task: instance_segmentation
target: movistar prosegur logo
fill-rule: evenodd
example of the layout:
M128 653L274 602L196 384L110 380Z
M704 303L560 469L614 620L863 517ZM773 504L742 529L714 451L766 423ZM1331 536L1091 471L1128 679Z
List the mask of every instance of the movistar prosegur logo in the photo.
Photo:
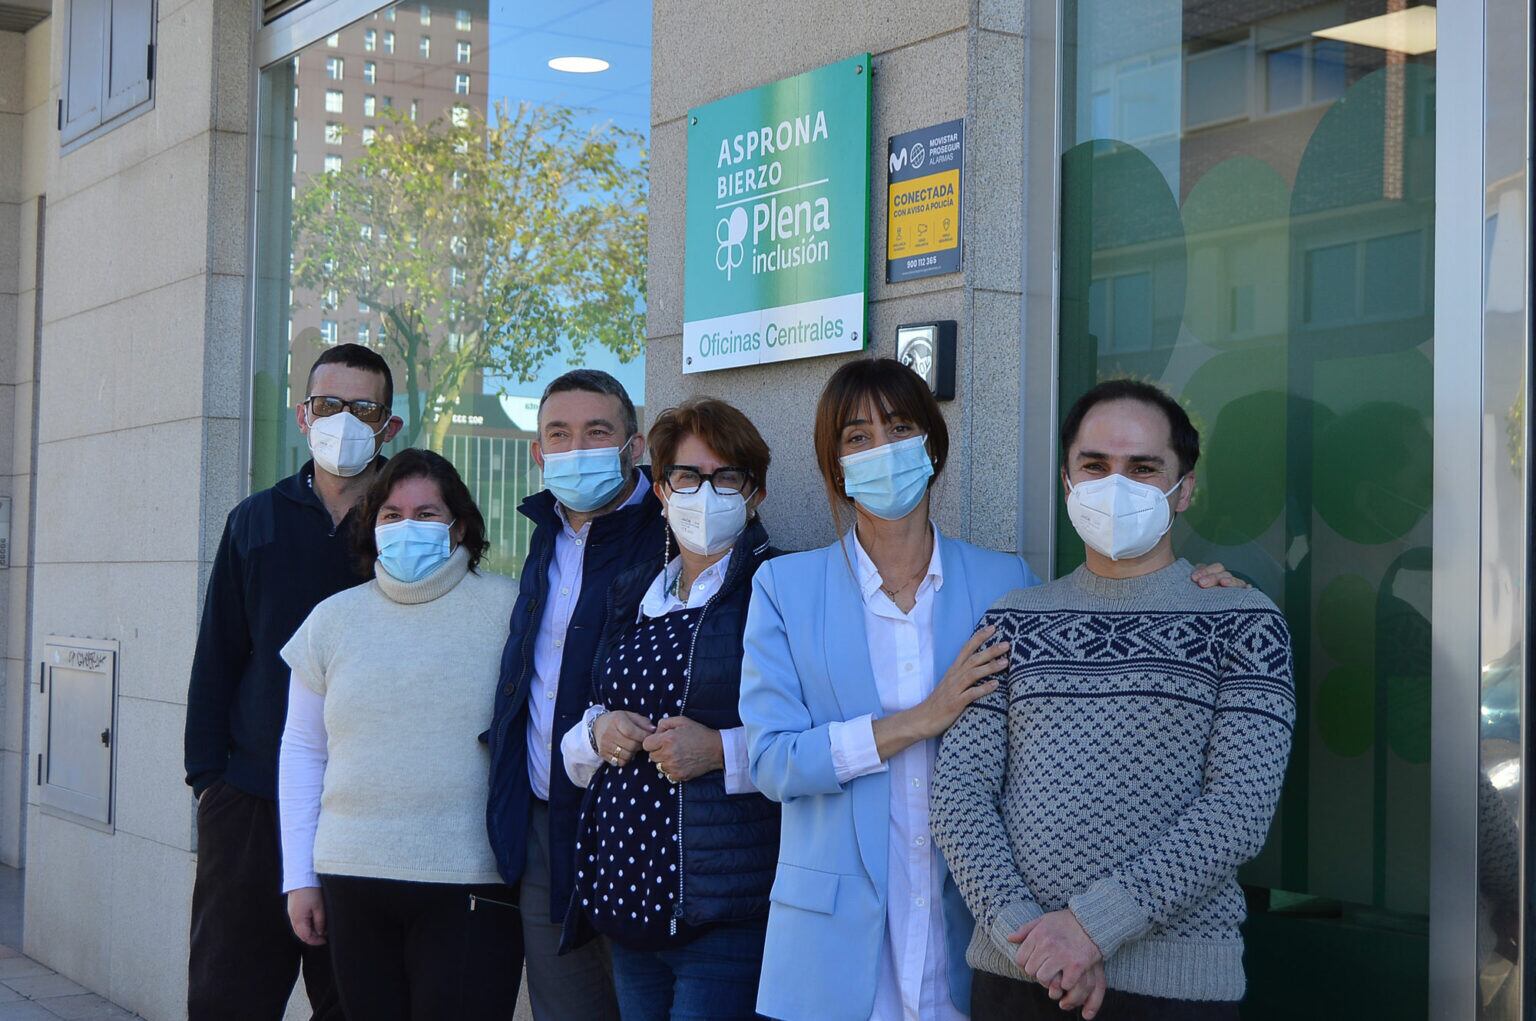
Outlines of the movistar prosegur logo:
M889 158L890 173L899 173L909 165L915 170L922 167L926 161L927 152L924 145L921 141L913 143L910 147L902 148L891 154Z
M728 281L732 279L733 270L741 266L744 259L744 242L748 228L748 215L741 206L736 206L729 215L718 222L716 234L719 245L716 256L717 268L726 273Z

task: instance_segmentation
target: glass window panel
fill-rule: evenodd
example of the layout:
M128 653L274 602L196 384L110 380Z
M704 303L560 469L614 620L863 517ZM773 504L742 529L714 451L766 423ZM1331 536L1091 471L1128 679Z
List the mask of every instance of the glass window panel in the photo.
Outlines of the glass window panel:
M373 29L367 29L364 33L364 47L365 51L372 51L376 49L377 43L377 32Z
M1059 405L1063 412L1095 381L1124 375L1158 382L1184 404L1203 433L1198 496L1173 527L1176 551L1193 561L1221 561L1278 603L1292 630L1298 714L1289 772L1266 847L1239 873L1247 897L1245 1021L1321 1017L1423 1018L1427 999L1430 635L1434 513L1432 417L1437 346L1432 335L1436 57L1316 40L1313 32L1395 11L1395 0L1210 4L1207 0L1063 0L1061 165ZM1055 571L1065 573L1082 563L1081 544L1058 503ZM1506 957L1483 977L1519 970L1519 952L1490 938L1478 961ZM1521 695L1495 663L1483 701L1514 704ZM1349 976L1322 990L1296 975ZM1157 70L1176 52L1174 76Z
M1346 71L1347 49L1344 43L1334 40L1314 40L1310 46L1311 68L1311 102L1331 101L1343 96L1346 86Z
M1245 117L1249 111L1248 89L1250 73L1248 61L1249 47L1246 43L1213 48L1187 57L1184 67L1185 86L1184 91L1185 123L1193 128Z
M456 5L428 4L422 22L452 19L457 35L434 49L410 28L396 57L395 34L385 29L371 58L374 80L410 83L398 103L357 81L335 85L336 112L300 105L298 86L328 80L315 45L262 71L258 204L252 485L258 489L298 470L309 454L291 419L314 359L326 345L363 339L390 362L396 385L395 411L406 425L387 452L414 445L437 449L458 466L488 521L492 569L514 573L520 567L530 528L515 508L542 480L530 452L538 396L550 380L575 366L597 367L618 375L644 413L645 156L650 120L650 5L563 1L542 6L536 20L521 10ZM560 298L535 312L503 309L490 296L518 287L537 264L523 246L565 244L594 204L603 207L601 235L579 249ZM561 39L529 26L551 21L587 40L612 67L596 77L527 72L543 66ZM516 184L510 169L532 145L566 170L567 188L556 197ZM328 123L368 141L345 159L323 152ZM584 149L590 132L614 145L612 159ZM375 169L385 158L409 169L392 183ZM449 166L425 153L446 137L451 141ZM544 237L530 238L516 228L531 221L551 224ZM486 216L490 188L496 192L500 216ZM596 304L613 311L599 320L584 313ZM396 6L368 19L395 22ZM605 44L615 38L643 40L642 46ZM413 24L422 7L403 8Z
M1116 351L1142 351L1150 349L1152 342L1152 277L1150 273L1135 273L1114 277L1112 292L1112 320L1110 348Z
M1094 92L1091 98L1091 137L1104 138L1113 137L1116 133L1114 122L1114 102L1112 93L1106 89Z
M1096 279L1090 285L1088 291L1088 326L1090 342L1096 345L1098 350L1103 350L1109 338L1108 307L1109 281L1105 279Z
M1270 113L1299 108L1305 101L1306 47L1302 44L1281 49L1273 50L1265 54L1266 89L1266 108Z
M343 113L345 108L345 93L340 90L327 90L325 96L325 110L329 113Z
M326 62L326 75L328 79L335 80L341 80L344 75L344 61L340 58L328 58Z
M1486 136L1483 154L1485 266L1483 311L1482 546L1483 609L1480 644L1482 661L1478 809L1478 926L1480 946L1492 942L1497 951L1479 954L1479 1021L1511 1021L1531 1015L1529 939L1533 929L1530 903L1530 789L1523 776L1531 748L1530 704L1528 567L1520 553L1531 544L1529 417L1531 234L1530 198L1531 106L1531 5L1503 0L1486 6Z
M1174 61L1164 61L1127 70L1118 76L1117 87L1118 134L1128 139L1139 140L1167 137L1176 134L1178 128L1179 98L1176 89L1170 92L1168 85L1170 79L1175 81L1179 66Z
M371 84L376 83L377 73L377 66L375 61L364 61L364 69L363 78L366 83Z
M1353 242L1314 249L1305 254L1306 270L1306 323L1319 324L1346 322L1355 318L1357 311L1357 245Z
M1369 240L1364 244L1364 273L1363 314L1370 318L1418 316L1423 310L1424 288L1423 274L1424 236L1417 230Z
M429 36L422 36L419 43L419 50L421 59L426 60L430 60L431 54L431 41Z

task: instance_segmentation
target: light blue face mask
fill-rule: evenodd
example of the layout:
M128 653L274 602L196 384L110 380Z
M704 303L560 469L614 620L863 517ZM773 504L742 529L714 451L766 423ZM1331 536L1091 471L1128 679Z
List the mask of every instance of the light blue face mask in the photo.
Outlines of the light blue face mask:
M561 504L570 510L583 513L595 510L611 502L617 495L627 480L622 461L622 447L581 449L544 455L543 476L544 484Z
M402 582L415 582L431 574L452 556L450 524L410 519L378 526L375 531L379 563L388 574Z
M905 517L917 507L927 490L928 481L934 474L933 464L926 448L926 436L917 436L839 458L845 476L844 492L868 513L886 520L895 520Z

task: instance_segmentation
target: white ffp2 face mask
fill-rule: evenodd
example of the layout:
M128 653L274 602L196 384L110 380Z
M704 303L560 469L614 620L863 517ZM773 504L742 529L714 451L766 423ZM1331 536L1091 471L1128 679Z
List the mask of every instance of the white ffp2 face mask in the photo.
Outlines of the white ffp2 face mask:
M1116 474L1073 485L1068 481L1067 511L1069 519L1086 545L1112 560L1135 559L1151 551L1172 526L1172 513L1169 498L1182 485L1182 476L1169 491Z
M377 453L376 440L384 425L376 432L347 410L334 415L311 419L308 434L308 444L316 465L327 473L342 477L354 477L367 468Z
M698 555L713 556L732 547L745 528L748 516L745 498L740 493L722 494L715 491L712 484L706 482L695 492L686 494L670 493L666 505L666 517L680 544Z

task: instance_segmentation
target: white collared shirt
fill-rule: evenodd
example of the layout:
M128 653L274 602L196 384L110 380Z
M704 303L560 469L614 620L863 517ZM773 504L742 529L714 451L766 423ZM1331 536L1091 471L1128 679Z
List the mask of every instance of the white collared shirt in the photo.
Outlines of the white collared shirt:
M679 576L682 566L681 556L675 557L653 581L641 602L637 619L654 619L679 610L701 607L720 590L726 578L732 554L728 552L723 558L705 569L693 582L686 601L677 594ZM587 787L602 762L587 735L587 724L607 710L602 704L594 704L587 710L582 719L562 737L562 756L568 776L577 787ZM727 794L755 792L757 788L750 778L748 750L743 726L720 731L725 769L724 785Z
M572 529L563 506L556 502L556 513L561 523L548 568L548 593L534 643L533 670L528 698L529 713L527 727L528 771L532 791L540 800L548 800L556 700L568 628L583 585L584 559L592 521L588 521L579 531ZM644 475L636 468L634 490L619 510L642 502L650 486Z
M950 998L940 864L932 844L929 820L929 789L937 741L920 741L882 763L875 744L872 716L867 715L828 727L838 782L846 784L856 777L890 770L890 826L888 839L887 922L872 1020L882 1021L966 1021ZM882 577L854 534L855 568L862 595L868 652L884 716L917 706L935 689L933 618L935 597L945 580L936 527L933 554L910 613L903 613L881 588Z

